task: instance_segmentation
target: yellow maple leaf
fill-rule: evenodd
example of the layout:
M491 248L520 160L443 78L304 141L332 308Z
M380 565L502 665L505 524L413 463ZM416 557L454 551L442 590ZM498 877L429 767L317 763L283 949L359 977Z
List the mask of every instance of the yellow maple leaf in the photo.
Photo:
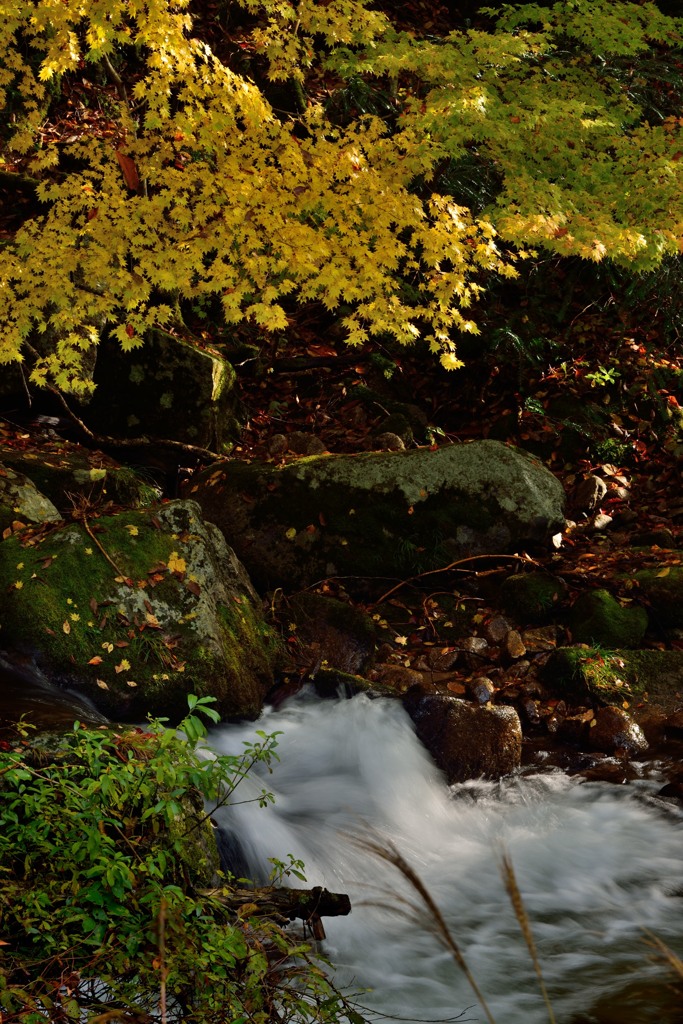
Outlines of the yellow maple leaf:
M167 566L170 572L185 573L186 569L186 562L183 558L179 556L178 552L173 551L169 557L167 564Z
M119 664L115 666L115 671L117 674L130 669L130 663L126 659L122 659L122 660Z

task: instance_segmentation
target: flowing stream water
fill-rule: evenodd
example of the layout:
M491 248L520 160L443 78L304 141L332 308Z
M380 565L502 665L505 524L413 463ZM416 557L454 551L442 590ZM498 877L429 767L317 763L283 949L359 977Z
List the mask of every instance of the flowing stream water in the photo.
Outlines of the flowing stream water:
M322 701L297 698L277 711L267 711L257 723L218 727L209 738L214 750L235 753L257 730L281 732L274 774L245 780L235 793L235 800L246 801L265 786L275 795L275 803L265 808L247 802L219 811L221 828L237 838L249 876L267 881L271 856L285 862L289 854L304 860L307 883L350 894L353 908L350 917L326 919L324 951L335 965L337 983L360 993L357 1001L385 1015L385 1021L485 1020L466 981L424 920L401 914L402 901L416 897L395 868L374 857L353 838L365 834L392 843L417 872L439 906L498 1024L541 1024L548 1019L527 950L500 875L501 851L510 855L531 924L558 1024L683 1024L683 1012L645 940L647 928L681 956L683 952L683 814L655 797L661 782L653 766L644 766L640 780L623 786L581 781L555 770L527 772L499 783L473 782L449 788L415 736L410 720L397 702L359 696L350 700Z

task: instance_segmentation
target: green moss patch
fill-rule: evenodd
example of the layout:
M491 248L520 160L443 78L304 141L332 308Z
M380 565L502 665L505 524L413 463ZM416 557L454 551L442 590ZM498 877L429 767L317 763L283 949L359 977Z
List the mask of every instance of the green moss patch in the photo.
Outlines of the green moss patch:
M638 647L642 641L648 626L648 615L641 606L624 606L606 590L596 590L581 594L571 609L569 623L573 640L579 643L597 644L603 647L617 649Z
M105 713L121 718L139 718L148 713L176 716L184 713L187 692L216 696L223 715L255 717L260 711L264 694L272 683L274 644L257 606L248 580L217 531L203 523L196 504L179 501L154 510L124 512L57 529L36 546L23 547L15 535L0 543L0 586L6 594L1 621L0 643L33 652L50 677L84 691Z
M568 588L564 582L547 573L542 572L517 573L507 578L502 585L500 595L503 606L508 614L512 615L518 622L525 623L540 624L552 621L562 603L567 598Z
M627 703L631 706L646 703L660 706L668 713L679 707L683 698L683 651L634 650L608 651L585 647L565 647L553 652L545 668L544 677L547 685L560 695L580 700L588 699L601 704Z

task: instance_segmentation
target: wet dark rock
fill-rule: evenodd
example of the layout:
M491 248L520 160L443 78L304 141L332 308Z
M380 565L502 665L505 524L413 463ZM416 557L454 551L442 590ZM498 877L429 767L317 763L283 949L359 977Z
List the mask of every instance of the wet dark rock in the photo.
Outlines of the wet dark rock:
M588 738L590 749L608 754L614 753L618 751L630 756L640 754L649 748L642 730L623 709L615 706L608 706L598 709L595 714L594 725L589 729Z
M366 673L371 666L375 650L376 636L372 620L359 609L345 602L319 594L305 592L291 597L286 613L296 625L298 634L305 641L316 645L318 663L324 667L334 668L353 675Z
M541 718L539 711L537 702L529 698L522 701L522 709L528 722L532 725L539 725Z
M147 332L142 347L124 353L117 340L104 338L98 346L94 377L97 387L87 409L88 424L101 433L110 433L113 422L119 434L129 437L141 436L173 439L218 451L223 443L237 436L243 409L234 387L236 376L232 365L216 352L210 352L158 329Z
M621 758L604 757L603 759L595 760L590 766L575 774L580 774L587 782L601 782L613 785L623 785L636 779L638 774L630 765Z
M450 784L476 778L499 779L518 768L521 761L522 733L519 718L515 710L508 706L476 705L458 698L440 694L425 694L421 688L416 688L405 695L404 704L416 727L417 735L431 753L437 765L445 772Z

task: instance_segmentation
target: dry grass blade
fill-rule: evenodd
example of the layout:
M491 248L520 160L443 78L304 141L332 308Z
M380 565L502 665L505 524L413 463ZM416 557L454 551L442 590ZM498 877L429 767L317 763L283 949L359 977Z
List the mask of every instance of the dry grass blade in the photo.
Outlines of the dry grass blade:
M534 967L542 994L547 1010L550 1024L555 1024L555 1018L543 977L539 959L528 916L520 893L511 859L505 851L501 857L501 871L504 884L517 919Z
M683 960L659 938L648 930L644 929L648 939L648 944L652 946L661 954L661 958L666 965L679 977L683 980Z
M406 861L390 841L379 841L363 836L356 836L353 840L360 848L369 852L378 858L394 866L406 880L417 894L428 912L431 929L450 953L456 963L463 973L482 1008L489 1024L496 1024L485 999L472 975L460 949L439 909L422 881L410 864ZM405 901L410 908L414 909L409 901Z

